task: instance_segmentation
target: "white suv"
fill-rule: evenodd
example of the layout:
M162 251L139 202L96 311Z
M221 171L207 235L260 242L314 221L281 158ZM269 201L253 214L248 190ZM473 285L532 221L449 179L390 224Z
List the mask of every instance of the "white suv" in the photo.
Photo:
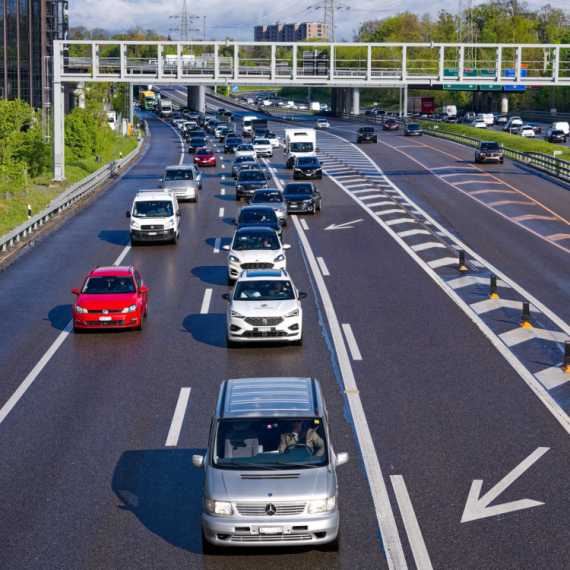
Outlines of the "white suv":
M256 152L257 156L264 156L273 157L273 146L270 140L266 138L255 138L253 142L253 146Z
M281 241L273 229L266 227L246 227L236 231L231 245L222 246L224 250L228 252L228 284L232 285L238 277L242 271L250 269L286 269L286 263L285 250L291 249L289 244L281 245Z
M251 342L282 341L302 345L302 313L301 302L308 294L297 291L286 270L245 270L240 275L234 287L230 293L221 296L228 301L226 316L227 328L227 347L233 347L236 343Z
M126 211L126 217L130 219L130 237L132 246L144 241L166 241L176 245L179 236L180 218L181 214L176 197L173 191L165 190L140 190L135 197L131 211Z

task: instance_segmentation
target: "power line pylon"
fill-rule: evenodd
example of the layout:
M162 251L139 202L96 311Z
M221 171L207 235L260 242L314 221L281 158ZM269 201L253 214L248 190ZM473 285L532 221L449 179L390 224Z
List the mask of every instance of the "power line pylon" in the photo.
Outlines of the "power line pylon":
M336 42L336 34L335 13L339 10L349 10L350 7L335 0L323 0L319 3L308 7L307 10L324 10L324 15L323 22L327 27L327 37L328 41Z
M186 0L183 0L183 7L181 13L170 16L172 18L180 19L180 25L174 28L172 28L168 31L180 31L181 37L179 38L183 41L191 41L192 37L194 31L197 31L197 29L191 25L191 21L200 17L193 14L188 13L187 7Z
M475 35L473 17L473 0L459 0L458 13L458 21L457 36L458 42L471 45L464 50L464 60L471 63L473 66Z

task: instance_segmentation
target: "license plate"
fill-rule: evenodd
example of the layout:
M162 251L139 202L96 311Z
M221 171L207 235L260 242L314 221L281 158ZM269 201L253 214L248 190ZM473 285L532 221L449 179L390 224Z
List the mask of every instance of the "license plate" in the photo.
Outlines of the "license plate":
M111 321L112 319L112 317L106 316L102 316L104 317L99 317L99 320L102 321Z
M157 232L148 232L148 235L157 235Z
M261 534L270 535L283 534L283 527L260 527L259 529L259 533Z
M299 206L295 205L291 205L288 207L292 208L296 208Z
M263 327L258 327L258 332L270 332L272 329L272 327L268 326L261 326Z

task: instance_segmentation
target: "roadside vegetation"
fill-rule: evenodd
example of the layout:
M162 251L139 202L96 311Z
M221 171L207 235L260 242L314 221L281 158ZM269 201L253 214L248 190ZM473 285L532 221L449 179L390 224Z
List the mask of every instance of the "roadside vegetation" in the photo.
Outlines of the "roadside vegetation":
M424 130L434 129L437 125L437 130L441 132L448 132L484 141L495 141L501 146L522 152L538 152L553 156L553 151L562 151L562 154L555 157L565 160L570 160L570 149L563 145L557 145L543 140L544 132L534 138L528 138L513 134L491 130L466 126L458 124L435 123L428 121L418 121Z

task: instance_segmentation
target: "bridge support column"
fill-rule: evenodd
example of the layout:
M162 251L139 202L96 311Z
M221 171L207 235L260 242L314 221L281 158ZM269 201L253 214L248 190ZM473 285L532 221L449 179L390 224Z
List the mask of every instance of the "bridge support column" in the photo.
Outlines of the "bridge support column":
M64 135L64 89L62 83L54 81L53 84L53 171L53 182L62 182L66 180L65 175L64 160L65 156Z
M205 86L201 85L197 87L197 92L196 111L202 114L205 114L206 110L206 106L205 101L206 101L205 92Z
M474 91L473 94L473 110L475 113L479 113L480 111L479 98L479 93L478 91Z
M345 88L345 103L346 113L352 113L352 92L351 88Z
M129 85L129 123L134 126L134 120L133 91L134 87L132 82L131 82L127 85Z
M496 93L492 93L491 96L491 112L495 112L494 113L498 112L498 94Z
M353 113L359 115L360 113L360 91L358 87L356 87L352 89L353 109Z
M408 115L408 86L407 83L404 87L403 96L403 117L407 117Z
M333 87L332 89L331 87L331 93L330 110L333 115L337 113L337 89Z
M482 111L483 113L487 113L488 111L488 94L487 92L483 92L482 95Z
M339 112L341 115L344 111L344 88L339 88L338 91L338 102Z
M84 109L85 109L85 82L78 82L77 86L78 96L78 107Z
M508 113L508 94L506 93L501 93L501 107L500 112L504 114Z
M195 87L193 86L187 86L187 102L186 107L189 109L194 110L194 93Z

